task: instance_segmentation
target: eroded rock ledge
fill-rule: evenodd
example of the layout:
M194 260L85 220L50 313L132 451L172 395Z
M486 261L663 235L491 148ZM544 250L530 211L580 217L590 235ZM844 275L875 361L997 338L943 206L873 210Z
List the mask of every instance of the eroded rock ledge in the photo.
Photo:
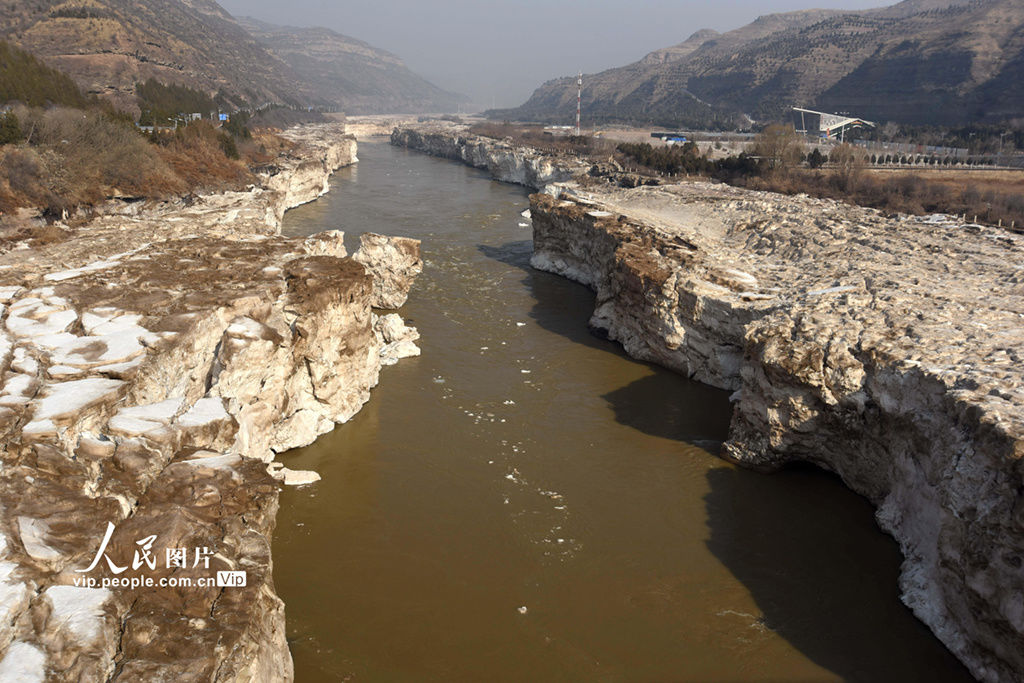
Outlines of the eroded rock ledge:
M1024 239L995 229L963 224L948 218L885 217L878 212L829 201L753 192L707 182L655 188L612 190L590 195L567 186L560 200L541 193L531 197L536 268L566 276L594 288L598 298L591 324L622 343L631 355L664 365L709 384L736 390L734 415L725 456L743 465L770 471L793 461L807 461L838 473L849 486L876 503L878 523L898 540L905 558L901 576L902 599L981 680L1009 682L1024 677L1024 300Z
M524 161L540 152L466 134L464 127L420 124L396 128L391 143L489 170L493 177L545 191L531 198L535 267L581 282L598 293L591 326L623 344L627 352L717 387L734 389L734 415L724 455L744 466L770 471L795 461L810 462L839 474L849 486L876 503L878 523L896 538L905 556L901 577L902 599L981 680L1007 682L1024 677L1024 265L1024 239L997 229L959 223L948 217L885 217L879 212L830 201L755 192L708 183L628 190L582 188L556 180L563 173L579 175L571 160L546 157L554 174L530 173Z
M519 184L535 189L540 189L551 183L565 181L589 169L590 165L578 160L554 155L511 143L469 133L465 125L451 123L436 122L428 124L399 125L391 134L391 144L404 147L439 157L461 162L474 167L486 170L497 180Z
M280 486L267 470L276 453L308 443L358 411L377 382L385 336L411 342L415 331L392 319L386 333L370 308L375 283L364 265L346 256L340 232L332 231L301 240L276 236L284 209L320 195L332 170L355 159L355 143L337 127L317 126L288 133L300 145L249 192L195 198L99 218L67 242L0 254L0 429L3 433L0 481L0 681L85 680L284 681L292 678L282 603L274 591L270 545ZM215 577L218 570L245 571L245 587L210 586L102 588L102 578L196 579ZM414 274L406 261L389 288L406 292ZM166 549L186 548L185 567L168 566ZM418 245L402 239L399 249L418 262ZM96 555L107 528L113 529L103 558ZM379 272L389 272L377 258L363 259ZM391 355L413 355L414 345Z

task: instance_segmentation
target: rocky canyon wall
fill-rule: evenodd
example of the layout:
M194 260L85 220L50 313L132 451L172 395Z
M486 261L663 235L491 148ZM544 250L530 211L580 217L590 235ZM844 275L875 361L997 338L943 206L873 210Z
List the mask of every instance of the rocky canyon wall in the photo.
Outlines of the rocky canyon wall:
M553 182L565 181L588 169L591 165L580 161L557 156L491 138L471 134L465 127L457 124L432 123L428 125L410 125L396 127L391 136L391 143L438 157L461 162L473 167L486 170L497 180L523 185L535 189L540 189Z
M457 127L417 126L395 129L391 143L490 170L494 177L545 191L531 197L535 267L585 284L597 293L591 328L621 343L633 357L654 362L710 385L733 390L734 414L723 456L747 467L770 472L801 460L833 472L876 505L878 523L898 541L904 556L900 582L902 599L982 681L1011 682L1024 676L1024 292L1024 238L994 228L965 224L947 216L893 216L828 200L781 196L708 183L626 189L555 181L563 173L530 175L516 159L537 153L494 140L474 138ZM584 170L573 160L548 159L545 166L576 175Z
M381 293L370 270L387 276L390 299L402 299L420 266L417 241L381 238L359 261L347 257L340 232L331 231L303 239L277 236L285 209L321 195L333 170L355 160L355 142L338 127L314 125L286 133L298 145L247 191L176 200L155 206L121 205L60 241L44 245L16 244L0 256L0 464L0 680L288 681L293 677L281 602L273 588L271 546L280 480L298 483L315 480L316 474L293 472L273 461L278 453L307 443L356 414L377 382L381 363L417 353L413 334L396 315L380 319L371 311ZM220 585L212 581L223 571L244 572L244 583ZM388 254L402 253L399 271L389 271Z
M878 523L897 540L905 557L900 582L903 600L982 681L1016 681L1024 671L1024 364L1020 355L1024 333L1024 239L996 229L962 224L947 217L891 216L827 200L792 198L704 183L589 194L569 183L559 199L539 194L531 198L535 250L533 266L585 283L598 293L591 325L621 342L629 353L716 386L733 389L734 415L724 456L742 465L770 472L794 461L810 462L838 474L847 485L876 503Z

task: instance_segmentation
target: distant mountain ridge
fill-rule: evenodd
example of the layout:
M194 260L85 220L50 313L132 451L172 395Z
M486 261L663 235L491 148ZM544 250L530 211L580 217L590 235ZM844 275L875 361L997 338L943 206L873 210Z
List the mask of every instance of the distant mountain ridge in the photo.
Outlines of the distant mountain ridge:
M325 28L301 28L272 25L249 17L239 17L238 22L271 52L287 64L302 80L306 97L313 99L327 99L339 103L349 114L446 112L453 111L469 100L463 96L445 91L412 72L399 57L361 41Z
M55 0L0 0L0 35L73 77L85 91L113 101L121 107L133 106L135 83L151 78L213 93L221 92L237 102L305 104L292 71L248 34L218 4L205 0L77 0L62 2Z
M791 105L834 111L850 111L863 118L922 124L954 124L995 121L1024 116L1024 4L1019 0L906 0L890 7L864 11L810 10L763 16L739 29L722 34L709 30L698 31L681 44L654 51L633 64L584 77L584 115L596 122L641 122L667 126L736 127L748 119L767 120L783 118ZM564 78L546 82L519 108L489 112L493 118L566 122L575 112L575 78Z
M397 56L326 29L293 29L273 26L248 19L241 23L213 0L0 0L0 36L71 76L86 93L100 96L130 111L136 106L135 84L153 78L165 84L183 85L210 94L220 94L235 105L273 103L300 106L322 105L354 113L408 113L455 110L464 98L444 91L412 73Z

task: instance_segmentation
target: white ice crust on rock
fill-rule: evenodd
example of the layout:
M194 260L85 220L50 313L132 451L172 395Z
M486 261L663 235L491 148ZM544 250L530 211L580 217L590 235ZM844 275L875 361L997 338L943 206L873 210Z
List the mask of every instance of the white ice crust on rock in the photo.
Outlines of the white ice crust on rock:
M111 592L104 588L93 588L64 585L57 585L48 587L43 594L52 606L51 619L55 620L58 626L65 628L77 639L87 644L95 640L103 626L104 608L111 597Z

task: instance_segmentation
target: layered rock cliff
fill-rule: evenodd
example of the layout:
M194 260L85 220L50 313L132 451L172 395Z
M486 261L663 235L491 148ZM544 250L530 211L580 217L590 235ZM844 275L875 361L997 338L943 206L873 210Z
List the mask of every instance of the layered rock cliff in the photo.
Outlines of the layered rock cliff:
M299 482L316 478L268 465L282 451L306 444L356 413L368 398L382 365L383 334L371 307L375 281L362 264L346 256L340 232L329 232L303 239L276 236L284 209L322 194L332 170L355 159L355 145L338 127L315 127L289 134L299 145L248 192L195 198L103 216L63 241L0 254L0 427L4 436L0 450L0 680L101 680L284 681L292 679L282 604L274 591L270 542L278 500L278 478ZM412 276L403 262L405 277L391 277L391 289L407 291ZM362 258L379 273L390 273L378 254ZM409 341L413 333L393 320L390 333ZM401 241L401 250L418 260L418 245ZM234 583L218 579L222 571L236 571Z
M540 189L551 183L565 181L589 168L589 164L482 136L473 135L467 131L465 126L457 124L434 123L426 125L398 126L391 134L391 144L404 147L439 157L461 162L474 167L486 170L497 180L523 185L535 189Z
M894 217L826 200L791 198L705 183L587 194L568 183L561 198L533 195L534 266L585 283L598 293L592 325L623 344L631 355L665 365L709 384L734 389L734 416L724 456L746 466L771 471L795 461L810 462L838 474L849 486L876 503L878 521L899 543L905 557L900 584L904 601L982 681L1015 681L1024 673L1024 466L1024 365L1020 356L1024 310L1024 239L995 229L963 224L945 217Z

